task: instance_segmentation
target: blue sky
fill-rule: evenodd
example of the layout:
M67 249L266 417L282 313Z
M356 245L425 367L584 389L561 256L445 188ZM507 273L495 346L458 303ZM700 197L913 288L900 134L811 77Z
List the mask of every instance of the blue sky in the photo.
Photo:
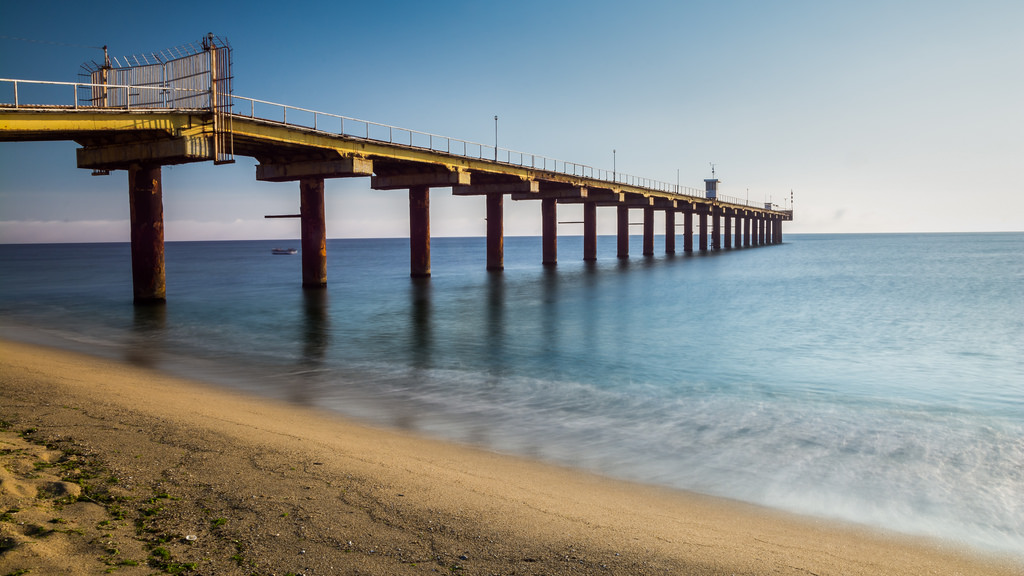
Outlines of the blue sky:
M784 202L794 190L796 218L786 232L1024 231L1024 4L1018 0L803 2L723 1L679 2L414 2L172 3L106 2L99 4L0 0L0 78L75 81L82 62L103 57L94 46L109 45L112 56L151 52L201 39L208 31L231 40L236 94L487 143L494 141L494 115L498 115L500 146L611 169L623 172L668 181L700 188L714 161L723 194ZM75 167L74 143L0 143L0 242L59 241L123 241L128 239L127 176L123 171L99 178ZM256 182L253 159L239 157L234 165L196 164L163 168L166 239L297 238L297 221L263 220L263 214L297 212L298 184ZM333 237L407 236L407 196L401 191L371 191L368 179L327 181L328 236ZM483 199L452 197L447 189L433 189L431 200L434 236L484 235ZM539 202L506 202L506 235L540 234ZM614 216L600 209L599 232L614 232ZM579 206L560 207L560 219L577 220ZM580 226L565 224L558 234L581 234Z

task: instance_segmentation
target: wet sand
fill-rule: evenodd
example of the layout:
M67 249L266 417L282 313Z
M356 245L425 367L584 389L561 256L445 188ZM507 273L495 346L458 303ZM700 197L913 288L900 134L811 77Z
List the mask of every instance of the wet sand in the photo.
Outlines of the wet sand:
M117 574L187 573L216 574L788 574L1024 574L1024 565L951 545L779 512L727 500L609 479L597 475L354 422L337 415L250 396L117 362L0 340L0 575L27 568L34 573L96 574L111 568Z

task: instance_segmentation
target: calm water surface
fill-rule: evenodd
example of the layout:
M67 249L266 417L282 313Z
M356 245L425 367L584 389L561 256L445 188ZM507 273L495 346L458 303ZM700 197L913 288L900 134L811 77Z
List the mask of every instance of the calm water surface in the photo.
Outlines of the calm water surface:
M0 246L0 335L104 355L408 429L647 482L699 491L814 515L839 518L1024 555L1024 233L927 235L788 235L784 245L692 256L616 259L614 238L600 238L598 263L583 264L580 237L560 238L558 268L541 267L539 238L506 238L506 271L486 273L484 239L433 239L432 279L408 278L408 240L329 240L328 291L301 291L299 256L271 256L271 247L299 245L282 241L170 243L166 246L168 305L157 309L133 307L128 244Z

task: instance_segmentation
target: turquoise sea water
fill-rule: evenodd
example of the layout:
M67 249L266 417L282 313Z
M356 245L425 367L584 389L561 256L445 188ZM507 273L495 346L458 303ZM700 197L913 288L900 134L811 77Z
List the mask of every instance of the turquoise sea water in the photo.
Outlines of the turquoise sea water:
M559 265L542 268L539 238L506 238L505 272L486 273L483 238L433 239L433 277L425 282L408 278L408 240L331 240L328 244L328 291L301 291L299 256L271 256L271 247L299 246L295 241L169 243L166 248L168 305L157 309L133 307L128 244L0 245L0 335L117 358L394 426L637 480L938 538L1024 556L1024 233L904 235L788 235L783 245L688 256L616 259L614 238L600 238L598 263L584 264L580 237L559 238Z

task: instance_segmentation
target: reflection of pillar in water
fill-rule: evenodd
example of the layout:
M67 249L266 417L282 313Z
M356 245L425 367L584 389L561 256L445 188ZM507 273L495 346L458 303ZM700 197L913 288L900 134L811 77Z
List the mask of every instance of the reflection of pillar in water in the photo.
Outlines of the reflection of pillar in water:
M420 369L429 368L431 363L432 348L431 295L431 285L427 278L413 278L411 282L411 319L410 323L411 335L410 341L411 347L411 355L413 366Z
M133 309L133 319L131 340L125 350L126 360L130 363L149 368L155 367L159 358L163 342L163 337L166 327L167 306L162 303L151 305L136 305Z
M504 275L488 275L487 325L486 332L487 336L486 349L488 360L488 365L495 373L503 373L506 359L505 342L505 292Z
M317 366L321 365L325 356L330 343L329 332L328 297L328 292L324 290L306 290L302 291L304 307L303 361L311 366Z
M303 290L303 313L301 330L302 356L299 361L300 367L293 381L287 383L290 401L303 405L314 405L318 381L321 376L323 362L330 344L328 304L328 290Z

